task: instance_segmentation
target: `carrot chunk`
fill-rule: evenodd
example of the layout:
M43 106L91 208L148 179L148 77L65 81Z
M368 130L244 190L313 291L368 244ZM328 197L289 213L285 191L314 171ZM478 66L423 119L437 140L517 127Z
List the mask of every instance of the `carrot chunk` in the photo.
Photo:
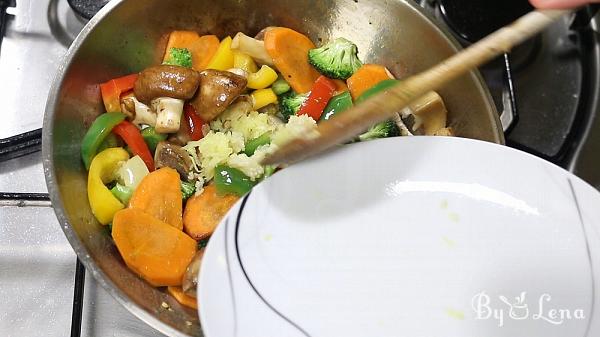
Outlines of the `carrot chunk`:
M169 167L165 167L152 172L144 177L133 194L129 202L129 208L139 209L156 218L180 230L183 228L182 217L182 193L180 187L180 179L177 171Z
M305 93L310 91L315 81L321 75L308 63L308 51L316 47L309 38L302 34L291 29L282 27L274 27L267 30L264 37L264 45L274 64L296 93Z
M153 286L181 286L183 276L197 249L197 242L181 231L169 225L138 209L127 208L116 213L113 220L112 235L116 245L127 266L138 274Z
M217 226L227 212L235 203L239 198L233 195L224 195L222 196L217 194L215 185L211 184L204 188L203 193L197 196L193 196L187 201L184 213L183 221L184 231L194 239L199 240L209 237L214 231Z
M174 31L170 33L163 61L164 63L169 57L169 50L172 48L185 48L189 50L192 55L192 65L193 69L200 71L204 70L218 49L220 42L218 38L214 35L206 35L200 36L196 31L185 31L181 30L179 31Z
M355 100L359 97L368 89L372 87L376 84L384 80L393 78L385 67L375 64L365 64L357 70L351 77L347 79L347 84L353 99Z

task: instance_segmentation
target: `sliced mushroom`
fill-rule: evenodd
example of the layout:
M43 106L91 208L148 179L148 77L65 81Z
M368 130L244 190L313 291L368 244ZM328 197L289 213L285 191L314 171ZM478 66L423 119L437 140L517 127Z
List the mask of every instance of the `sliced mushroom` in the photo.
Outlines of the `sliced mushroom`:
M406 118L411 115L415 118L414 124L412 128L414 132L417 129L422 128L425 135L434 135L437 131L446 127L447 119L447 110L441 97L438 93L431 91L414 101L406 108L401 113L402 117Z
M188 295L193 297L197 297L197 293L196 291L198 283L198 279L201 267L201 264L204 253L204 249L200 249L195 255L190 263L187 268L182 280L182 290Z
M157 169L163 167L169 167L177 170L180 175L182 180L188 181L188 174L191 170L193 165L189 154L180 146L166 142L160 142L157 146L154 158L155 166Z
M136 98L141 102L148 105L156 98L167 97L184 100L191 99L195 94L198 88L200 81L200 77L199 73L192 69L188 68L170 65L158 65L146 69L139 74L134 86L134 93Z
M131 93L121 98L121 111L126 114L128 119L138 126L142 125L146 125L155 126L157 118L156 114L146 105L137 100L135 96Z
M200 88L198 93L191 102L200 118L206 122L210 122L225 110L246 88L247 80L243 77L227 71L211 70L205 70L200 73Z
M191 141L190 128L188 123L186 120L185 115L182 115L181 118L180 126L179 130L175 133L171 134L167 140L171 143L174 144L181 146L185 146L187 143Z
M168 97L162 97L156 98L151 102L152 109L157 113L156 125L155 128L158 133L173 133L179 130L181 123L181 119L183 112L184 100Z
M257 63L272 66L273 62L272 57L268 53L264 45L264 41L250 37L246 35L239 31L234 37L232 41L231 47L233 50L237 50L246 54L253 58ZM262 35L264 36L264 32Z

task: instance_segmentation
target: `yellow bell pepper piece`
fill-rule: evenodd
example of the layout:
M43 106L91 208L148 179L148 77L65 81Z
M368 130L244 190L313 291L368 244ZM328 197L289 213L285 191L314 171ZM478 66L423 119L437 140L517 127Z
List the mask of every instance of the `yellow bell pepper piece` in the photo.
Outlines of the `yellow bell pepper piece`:
M272 84L277 80L278 76L275 70L266 65L263 65L258 72L251 73L248 75L247 84L248 87L254 89L262 89L266 88Z
M258 68L252 57L244 53L238 51L234 51L233 53L234 57L233 62L233 68L236 68L241 69L249 73L254 73L258 71Z
M252 92L251 96L253 100L253 110L257 110L272 103L277 103L277 97L271 88L266 89L262 89L256 90Z
M234 56L233 52L231 48L232 38L228 36L222 40L216 52L213 57L210 61L206 68L209 69L221 70L223 71L229 69L233 67L234 60Z
M127 151L122 148L108 148L95 156L92 160L88 174L88 182L87 186L89 203L93 214L100 223L105 225L111 222L115 213L125 207L111 192L104 184L114 180L114 175L118 168L120 163L129 159L129 155Z

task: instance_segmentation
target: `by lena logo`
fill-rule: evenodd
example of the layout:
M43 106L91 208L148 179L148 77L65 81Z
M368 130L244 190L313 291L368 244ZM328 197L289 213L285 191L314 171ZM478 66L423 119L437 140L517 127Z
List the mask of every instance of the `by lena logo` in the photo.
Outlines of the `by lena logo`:
M559 325L569 320L585 320L584 309L569 309L552 307L551 302L552 298L550 294L544 293L539 297L534 305L530 307L527 301L527 292L522 292L511 300L500 294L497 300L493 302L492 297L483 291L474 296L471 303L477 320L487 320L492 319L496 320L499 327L503 327L507 319L518 321L530 319L543 321L553 325Z

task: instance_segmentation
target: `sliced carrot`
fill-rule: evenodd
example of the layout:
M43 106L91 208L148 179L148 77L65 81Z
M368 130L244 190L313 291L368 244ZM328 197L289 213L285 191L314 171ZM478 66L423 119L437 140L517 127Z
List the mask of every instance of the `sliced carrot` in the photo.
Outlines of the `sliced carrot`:
M116 213L113 220L112 235L116 245L127 266L148 282L154 286L181 286L183 276L197 249L197 242L184 233L169 225L138 209L127 208Z
M184 231L194 239L199 240L209 237L214 231L217 226L227 212L239 198L233 195L218 195L214 184L205 187L203 193L197 196L193 196L187 201L184 213L183 221Z
M175 170L169 167L165 167L152 172L144 177L134 192L129 202L129 207L139 209L160 220L180 230L183 228L182 219L182 193L180 187L180 182L179 173Z
M308 63L308 51L316 47L309 38L302 34L291 29L282 27L274 27L265 31L264 40L264 45L274 64L296 93L305 93L311 90L312 86L320 74Z
M178 286L169 286L167 289L169 293L170 294L180 303L183 305L197 310L198 308L197 303L197 299L184 293L182 288Z
M390 74L388 70L383 66L375 64L365 64L357 70L351 77L347 79L347 84L351 94L355 101L362 93L376 84L384 80L388 79L393 78Z
M192 59L193 69L200 71L204 70L218 49L220 41L215 35L207 35L201 36L195 31L182 31L172 31L169 36L163 62L167 60L169 56L169 50L172 48L186 48L192 53Z

